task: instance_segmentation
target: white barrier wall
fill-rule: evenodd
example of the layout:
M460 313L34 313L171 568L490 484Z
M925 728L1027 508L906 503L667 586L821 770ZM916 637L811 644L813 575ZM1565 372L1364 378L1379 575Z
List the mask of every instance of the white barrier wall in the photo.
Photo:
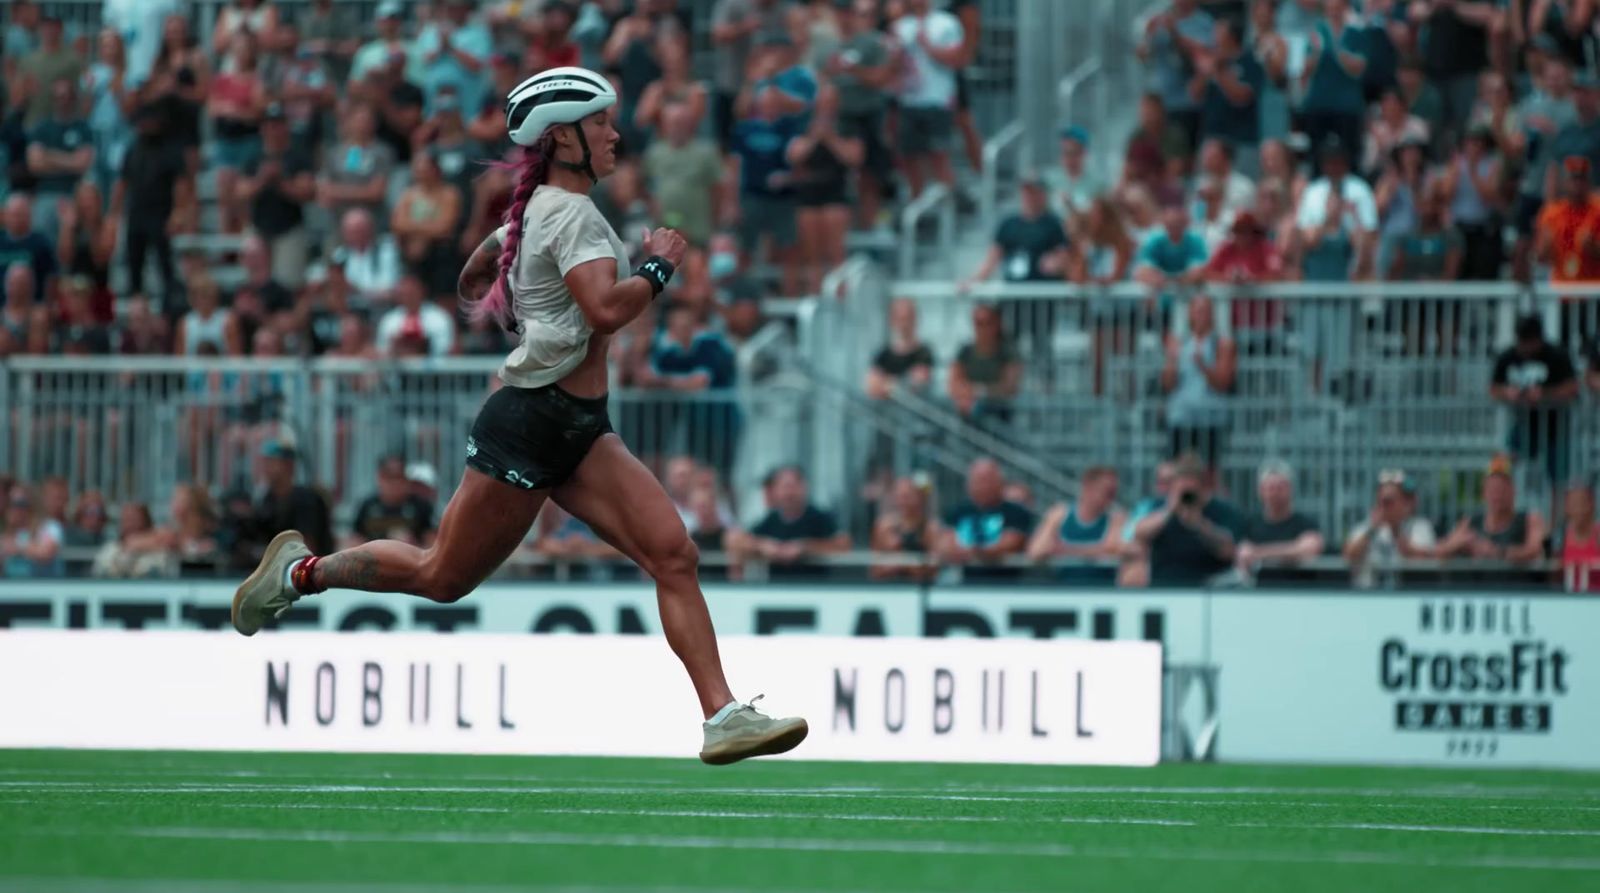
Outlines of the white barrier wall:
M964 587L923 592L913 587L772 585L708 587L708 601L720 634L770 636L762 642L808 650L840 648L814 636L852 637L850 649L879 642L892 653L919 647L917 637L937 639L936 654L957 654L967 640L1087 639L1160 641L1170 676L1168 737L1193 753L1222 760L1504 766L1600 767L1600 607L1600 598L1563 594L1222 592ZM646 585L501 585L489 586L457 605L442 606L404 597L335 593L309 600L289 615L299 629L511 633L532 631L642 634L640 641L660 641L653 593ZM226 629L231 588L212 584L16 583L0 585L0 627Z
M1234 761L1298 761L1596 767L1600 760L1600 600L1579 596L1438 598L1346 596L1276 597L1235 596L1211 598L1211 654L1220 667L1217 757Z
M689 757L701 747L700 711L686 676L663 640L655 637L287 633L246 638L199 633L25 630L0 633L0 747L47 747L497 753ZM1139 642L1032 642L726 637L720 647L728 673L746 699L762 691L772 711L808 717L813 733L796 755L806 759L1153 765L1160 752L1161 658L1159 645Z

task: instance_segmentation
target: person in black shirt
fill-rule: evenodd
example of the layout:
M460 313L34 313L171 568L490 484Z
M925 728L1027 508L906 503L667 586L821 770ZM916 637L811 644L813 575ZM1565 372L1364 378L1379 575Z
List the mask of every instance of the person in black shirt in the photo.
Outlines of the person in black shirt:
M1236 545L1242 526L1234 509L1213 497L1204 466L1198 456L1186 455L1177 462L1174 479L1166 505L1146 515L1135 524L1134 538L1149 551L1150 559L1150 578L1152 586L1201 586L1211 577L1228 570L1235 558Z
M377 491L360 504L354 521L352 534L346 538L345 549L380 539L399 539L421 547L429 546L435 534L433 505L413 494L403 458L397 455L390 455L380 460L377 478Z
M250 532L250 550L258 556L267 543L265 531L297 530L304 535L307 546L317 554L326 554L334 550L334 545L329 508L323 496L315 490L295 483L297 451L293 443L274 439L263 446L262 480L255 499L254 523Z
M93 135L80 113L76 83L70 80L59 80L49 85L52 101L50 117L39 122L29 133L27 152L28 167L35 180L34 228L54 234L59 228L58 206L61 201L70 201L78 183L93 167L96 154Z
M1048 194L1041 178L1030 172L1022 181L1020 212L1002 220L988 253L980 268L958 286L963 290L988 279L998 268L1005 282L1058 281L1066 278L1070 265L1070 246L1063 221L1048 208Z
M6 200L3 216L4 228L0 232L0 274L19 262L32 270L35 301L44 301L58 269L58 260L50 237L32 230L32 201L26 193L11 194Z
M1214 44L1216 49L1196 53L1196 70L1189 87L1191 94L1199 93L1201 100L1200 135L1203 140L1219 138L1247 158L1255 156L1255 147L1260 141L1258 98L1266 80L1266 73L1254 54L1243 49L1240 23L1227 17L1216 21Z
M379 113L376 134L378 140L390 146L394 153L397 166L409 165L412 154L412 136L423 122L424 92L405 78L408 57L403 53L398 52L391 55L386 66L374 69L369 75L364 95Z
M944 563L965 565L986 563L1023 553L1035 521L1026 507L1004 499L1005 479L999 466L994 460L985 458L974 461L969 468L966 482L967 500L946 513L939 551ZM1016 569L968 569L966 579L992 579L1016 576Z
M770 495L771 510L751 531L749 546L757 554L776 564L794 564L802 562L807 556L846 551L851 547L848 534L840 530L833 516L810 504L807 479L803 470L796 466L788 466L772 472L763 484Z
M64 297L65 315L57 331L60 341L60 348L63 353L78 355L106 355L111 353L112 335L110 327L96 319L92 299L94 285L87 277L77 276L68 278L62 292Z
M182 145L168 139L169 123L159 105L146 104L134 112L134 122L138 136L126 152L120 178L114 189L112 206L125 214L124 230L130 287L135 292L143 292L145 266L149 252L155 252L163 289L159 305L167 316L175 316L180 308L169 226L177 200L177 192L186 182L187 164Z
M1510 457L1498 456L1490 462L1482 486L1482 508L1460 519L1454 529L1437 547L1436 555L1441 558L1473 558L1527 563L1544 557L1547 526L1540 512L1518 508Z
M1570 450L1570 406L1578 395L1579 385L1569 352L1545 341L1541 319L1533 314L1519 320L1516 327L1516 343L1498 356L1493 370L1490 396L1509 408L1512 418L1508 446L1514 455L1529 460L1543 459L1550 483L1560 484L1566 480Z
M889 337L886 344L875 356L867 373L866 392L872 399L886 399L895 385L906 386L919 390L925 390L931 381L934 359L931 349L919 337L916 305L910 298L898 298L891 303L888 316Z
M244 169L239 184L242 200L249 205L250 220L255 232L269 245L272 279L290 287L297 287L304 282L311 242L305 223L304 206L314 200L316 188L313 159L307 146L297 145L293 140L285 111L281 104L268 105L261 127L262 151Z
M459 98L452 88L441 89L435 101L432 116L421 128L419 138L430 147L439 166L442 176L460 191L463 209L470 206L473 182L483 171L482 161L489 155L488 150L468 133Z
M1420 20L1426 36L1420 43L1427 78L1437 86L1444 104L1443 115L1447 131L1432 134L1437 145L1455 146L1468 122L1477 94L1478 77L1489 65L1489 25L1496 7L1504 4L1461 0L1412 0L1405 12L1415 22Z
M1261 510L1246 520L1235 556L1235 564L1245 573L1254 573L1263 562L1278 564L1310 560L1324 553L1325 541L1314 519L1293 509L1292 471L1285 463L1269 462L1261 468L1258 478L1258 494Z
M280 315L290 313L295 307L294 294L272 277L271 258L266 244L260 237L252 235L245 238L240 255L240 260L247 278L233 293L227 304L239 322L245 344L254 344L254 332Z

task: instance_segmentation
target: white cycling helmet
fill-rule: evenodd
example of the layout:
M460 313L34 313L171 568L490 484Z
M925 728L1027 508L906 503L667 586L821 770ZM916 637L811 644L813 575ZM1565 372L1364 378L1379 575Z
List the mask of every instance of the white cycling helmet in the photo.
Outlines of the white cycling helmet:
M580 67L559 67L542 72L524 81L509 94L506 104L507 124L510 137L515 144L526 147L532 146L550 126L560 124L575 124L592 114L615 105L619 99L610 82L602 75ZM561 164L594 176L590 164L590 150L581 128L577 128L578 138L585 154L582 165Z

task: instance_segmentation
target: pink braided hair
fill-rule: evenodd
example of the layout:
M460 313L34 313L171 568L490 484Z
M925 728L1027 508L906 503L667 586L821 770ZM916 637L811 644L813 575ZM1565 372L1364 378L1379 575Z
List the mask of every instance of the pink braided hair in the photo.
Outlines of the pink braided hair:
M493 285L484 297L471 305L468 312L473 321L492 320L508 327L514 324L514 316L511 304L509 277L518 256L523 232L523 222L528 203L537 187L545 182L549 160L556 152L553 131L547 131L533 145L524 149L521 162L508 166L521 172L513 192L512 203L506 212L503 221L508 227L506 236L502 242L498 262L498 274Z

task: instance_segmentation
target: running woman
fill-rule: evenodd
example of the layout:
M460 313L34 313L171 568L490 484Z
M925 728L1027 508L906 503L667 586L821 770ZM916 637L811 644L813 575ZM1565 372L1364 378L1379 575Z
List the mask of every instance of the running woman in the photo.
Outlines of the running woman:
M471 593L519 546L548 498L584 522L655 579L664 634L691 677L705 718L702 760L713 765L789 751L809 732L804 718L771 718L734 699L723 674L711 619L697 580L698 555L666 491L611 430L606 403L608 341L661 294L686 252L684 237L660 228L644 239L644 263L627 275L628 251L589 198L591 187L616 168L615 91L604 77L579 67L548 69L521 84L507 97L508 133L524 152L506 223L473 252L459 280L471 312L520 329L521 341L499 371L505 385L487 399L472 428L464 477L443 515L434 547L424 550L396 541L378 541L323 557L311 555L299 531L280 532L269 544L259 566L236 592L232 617L237 631L250 636L301 598L334 588L407 593L450 604Z

